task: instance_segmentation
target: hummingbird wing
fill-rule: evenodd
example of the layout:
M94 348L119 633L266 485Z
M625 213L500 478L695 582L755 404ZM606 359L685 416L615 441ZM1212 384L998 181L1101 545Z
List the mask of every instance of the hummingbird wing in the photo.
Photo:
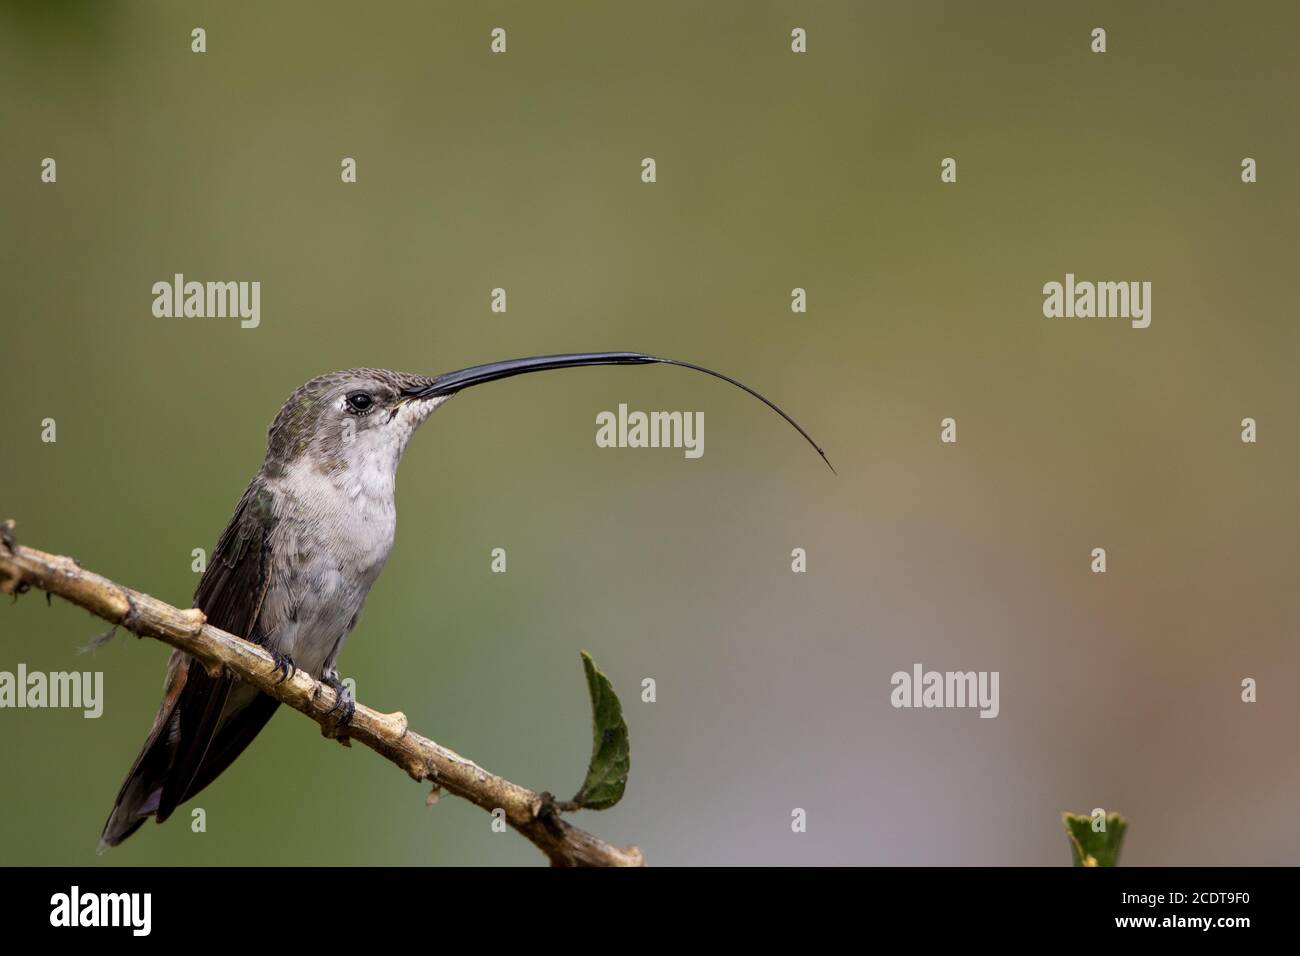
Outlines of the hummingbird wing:
M166 692L150 733L123 784L103 832L102 843L116 846L153 814L161 823L177 807L222 772L260 731L279 703L226 675L211 676L200 662L176 650L169 661ZM248 486L223 533L196 591L194 605L204 611L209 624L261 644L266 636L258 618L272 578L270 537L276 523L273 492L257 477Z
M200 662L191 658L179 709L181 714L175 760L163 786L157 817L160 823L177 807L222 772L263 727L279 703L261 694L243 694L240 704L263 700L262 706L227 708L237 680L224 674L213 678ZM211 625L262 645L265 636L258 620L271 579L271 554L269 538L275 523L272 492L256 478L246 491L222 535L196 591L194 605L202 610ZM242 741L232 748L232 736ZM244 722L255 717L255 726Z

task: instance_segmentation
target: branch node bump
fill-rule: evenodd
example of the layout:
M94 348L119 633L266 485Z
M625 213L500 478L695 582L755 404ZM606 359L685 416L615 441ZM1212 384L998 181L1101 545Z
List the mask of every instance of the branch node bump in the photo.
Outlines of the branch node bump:
M533 818L547 822L557 819L559 814L556 798L548 791L543 791L538 795L536 800L530 806L530 811Z
M118 588L128 608L119 623L133 633L140 637L140 622L138 610L133 596L126 588Z
M404 712L397 711L390 714L382 715L386 733L391 741L399 740L406 734L408 727L408 720Z

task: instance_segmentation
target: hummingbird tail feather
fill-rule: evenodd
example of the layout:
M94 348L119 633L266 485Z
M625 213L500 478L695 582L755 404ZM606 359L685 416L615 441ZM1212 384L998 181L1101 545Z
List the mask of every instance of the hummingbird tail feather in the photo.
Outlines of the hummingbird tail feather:
M163 786L173 762L179 722L176 708L187 681L190 658L178 650L170 656L167 673L166 692L146 741L122 784L101 836L100 851L118 845L135 832L158 809Z
M134 788L137 792L128 799L119 798L106 822L100 841L101 851L118 845L134 833L151 816L156 812L161 793L161 783L141 799L138 786ZM128 783L139 783L133 780Z
M130 836L150 817L157 813L165 779L172 759L166 745L171 734L161 735L153 732L149 737L120 790L101 836L100 850L118 845ZM171 722L169 713L164 725Z
M201 664L182 655L172 656L183 663L169 667L169 687L149 736L121 788L100 839L101 850L118 845L132 835L150 816L163 823L180 804L195 796L225 770L254 739L277 709L279 701L229 677L210 678Z

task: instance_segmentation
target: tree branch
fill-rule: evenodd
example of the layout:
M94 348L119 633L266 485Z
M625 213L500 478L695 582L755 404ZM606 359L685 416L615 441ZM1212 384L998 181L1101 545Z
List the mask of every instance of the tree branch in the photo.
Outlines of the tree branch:
M16 596L34 587L58 596L140 636L156 638L198 659L213 675L225 670L315 720L325 732L336 728L330 712L336 702L335 692L302 670L278 684L281 675L267 650L208 624L199 609L182 610L81 568L76 560L15 544L13 521L0 524L0 591ZM419 781L427 781L490 812L501 808L509 825L539 847L555 866L640 866L645 862L639 847L618 848L564 821L551 794L535 792L490 773L464 757L410 730L403 713L384 714L358 703L346 735L377 752Z

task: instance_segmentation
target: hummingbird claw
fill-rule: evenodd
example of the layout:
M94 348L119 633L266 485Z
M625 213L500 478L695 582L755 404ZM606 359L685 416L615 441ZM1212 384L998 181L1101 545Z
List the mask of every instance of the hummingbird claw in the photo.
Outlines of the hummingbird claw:
M297 669L292 656L288 655L282 655L274 651L272 655L276 668L276 673L282 675L274 682L278 685L293 677Z
M350 725L355 712L355 696L350 687L340 679L336 671L322 675L321 682L335 691L336 701L327 713L329 716L342 711L332 722L332 726L328 728L322 727L323 736L336 738L344 745L350 746L350 742L345 730Z

